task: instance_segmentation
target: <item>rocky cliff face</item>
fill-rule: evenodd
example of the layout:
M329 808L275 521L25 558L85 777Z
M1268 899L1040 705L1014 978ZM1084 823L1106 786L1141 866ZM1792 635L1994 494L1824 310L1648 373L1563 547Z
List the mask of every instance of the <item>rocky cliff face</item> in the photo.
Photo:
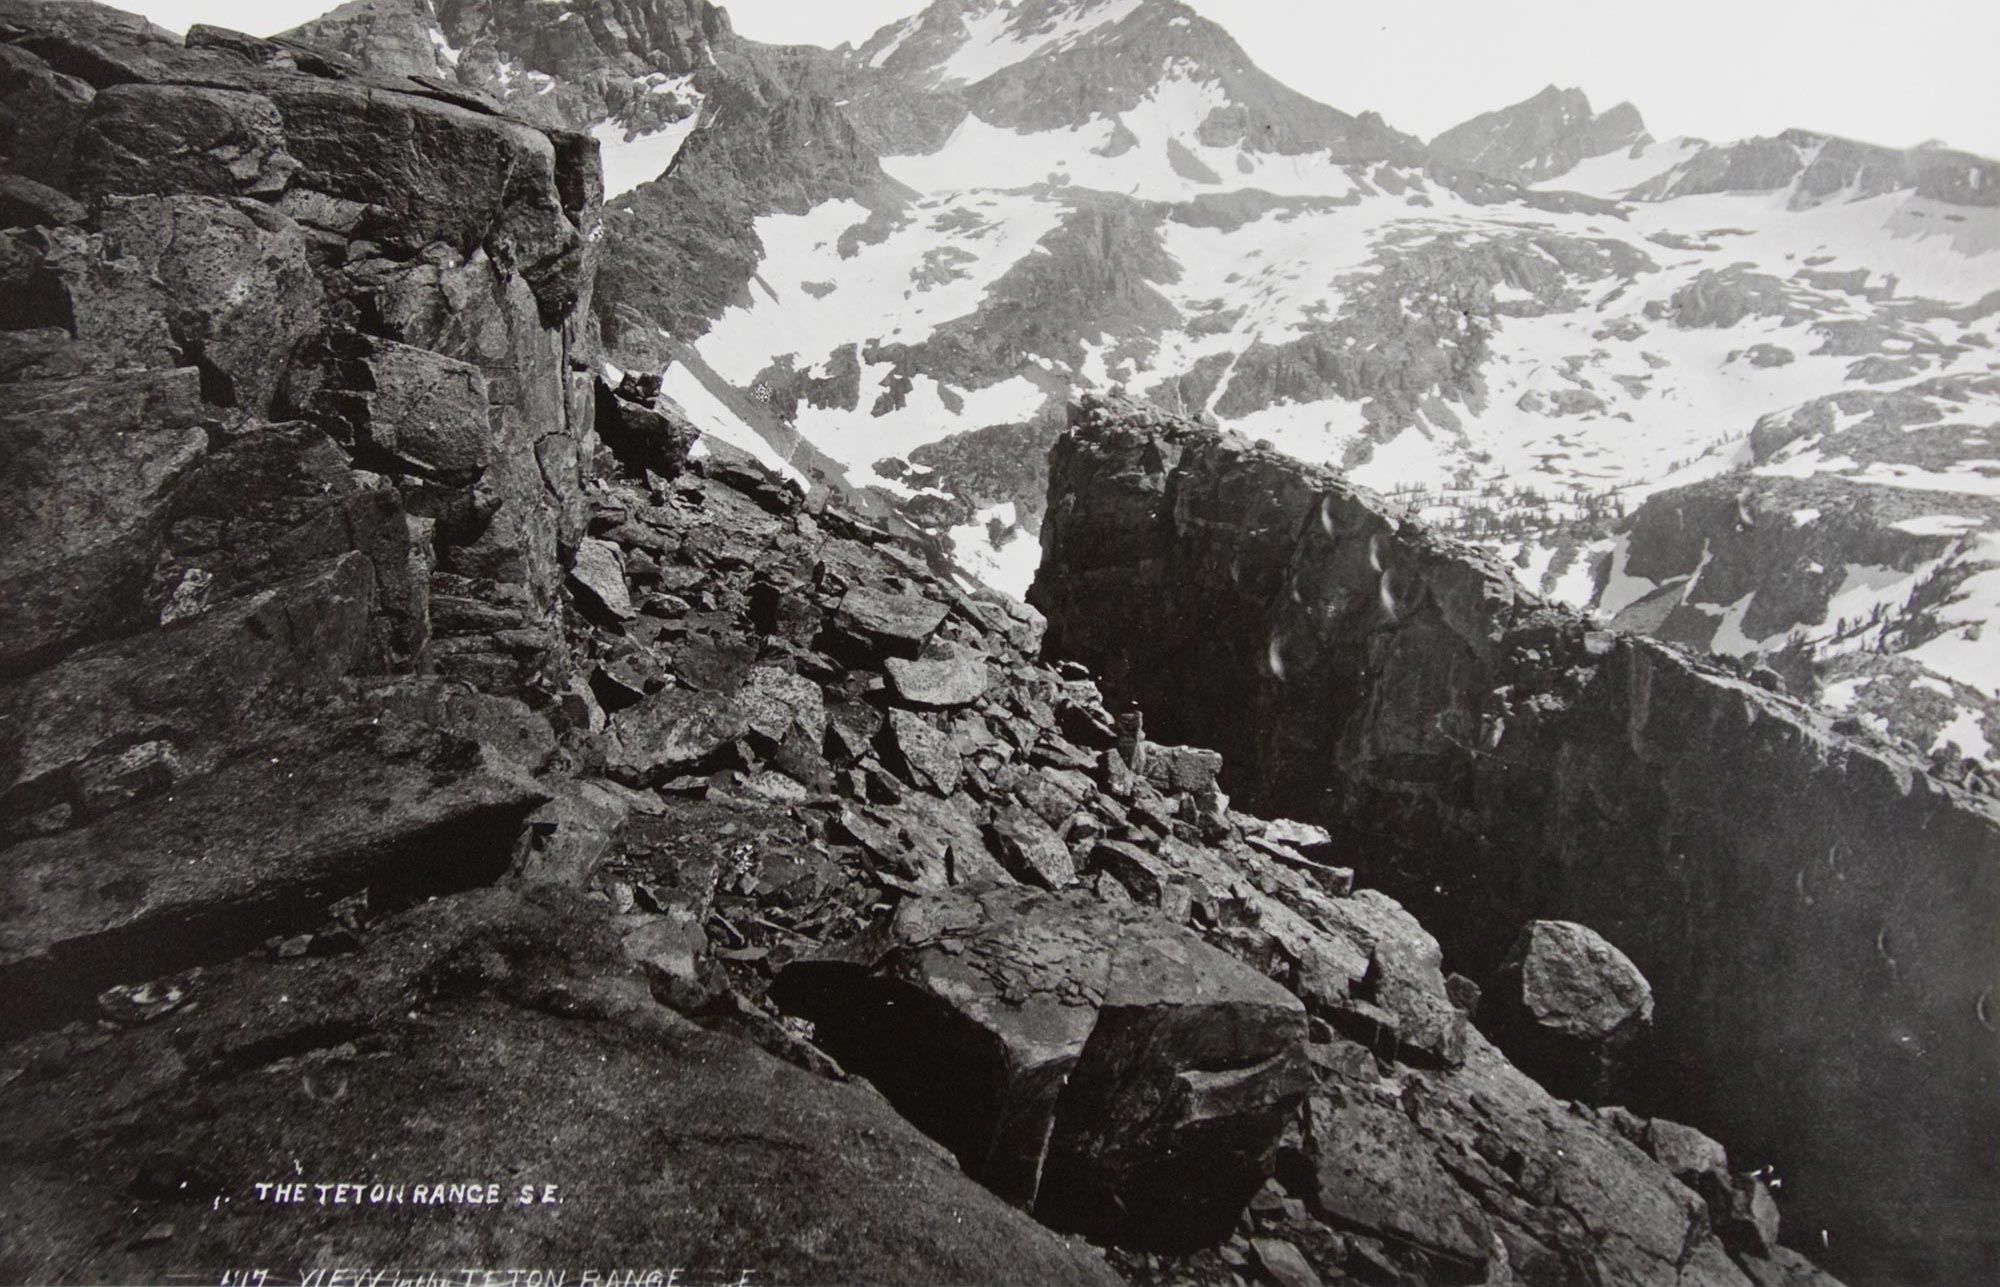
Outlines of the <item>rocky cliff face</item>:
M773 1277L971 1281L999 1262L1054 1281L1111 1281L1096 1258L1064 1245L976 1187L877 1098L797 1070L653 1002L626 930L673 942L667 922L538 876L632 810L614 784L576 785L567 748L591 708L565 577L584 567L597 353L588 322L599 229L598 164L589 139L529 126L437 83L365 77L334 54L202 28L182 41L96 5L13 2L0 9L8 145L6 271L30 304L8 314L0 548L7 550L0 754L0 974L7 1241L0 1275L18 1281L157 1280L231 1264L676 1263L765 1265ZM565 1203L473 1225L440 1223L445 1182L482 1194L557 1185ZM363 1177L384 1200L365 1211L310 1189ZM269 1199L279 1180L307 1186L296 1203Z
M658 370L671 363L671 339L689 339L746 291L763 250L754 221L775 212L801 213L819 202L850 199L890 209L903 198L833 100L824 51L786 50L742 40L731 29L726 12L702 0L592 0L555 9L539 0L357 0L288 33L299 40L340 50L378 74L415 76L461 88L538 124L589 134L603 149L609 199L625 198L605 214L605 248L621 271L607 275L595 303L605 343L623 365Z
M1524 591L1489 557L1437 536L1340 478L1223 434L1128 405L1087 401L1053 451L1044 563L1031 598L1050 615L1050 648L1101 669L1111 693L1142 705L1151 728L1224 751L1229 788L1253 807L1304 817L1331 828L1362 881L1403 897L1438 930L1452 964L1477 979L1493 969L1522 919L1551 915L1590 924L1632 959L1655 988L1657 1045L1624 1094L1712 1129L1782 1173L1789 1228L1864 1281L1974 1281L1993 1270L2000 1183L1990 1151L1967 1143L1995 1135L1994 920L2000 913L2000 810L1929 774L1896 747L1833 733L1826 717L1660 643L1603 630Z
M1769 1191L1688 1127L1556 1101L1466 1024L1472 997L1410 914L1333 863L1325 832L1232 809L1212 751L1158 744L1110 713L1083 668L1042 663L1037 614L934 574L935 549L891 535L694 429L645 377L605 383L590 326L601 204L589 140L519 120L443 80L372 75L312 46L197 28L185 43L97 5L0 3L7 297L0 531L7 585L0 753L0 1278L157 1281L255 1262L295 1267L692 1264L786 1281L1110 1283L1262 1273L1286 1282L1812 1284L1824 1277L1777 1245Z

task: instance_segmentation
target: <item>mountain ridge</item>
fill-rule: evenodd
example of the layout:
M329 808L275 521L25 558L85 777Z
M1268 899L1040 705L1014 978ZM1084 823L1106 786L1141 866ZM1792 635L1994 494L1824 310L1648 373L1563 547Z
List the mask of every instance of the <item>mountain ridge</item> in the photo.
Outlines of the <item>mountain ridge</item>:
M1634 108L1594 112L1583 94L1554 87L1421 141L1275 86L1216 25L1170 0L934 4L841 50L762 45L728 34L705 6L675 2L670 12L713 38L703 54L585 71L589 92L542 86L522 59L552 57L533 42L501 50L512 22L471 23L480 5L446 9L436 45L465 41L460 79L596 134L616 180L608 223L614 262L597 304L613 359L626 369L671 366L672 343L692 344L719 378L779 411L787 434L804 434L838 467L827 478L876 493L954 542L965 565L1023 592L1043 484L1037 462L991 458L1000 445L1048 441L1070 390L1128 386L1172 409L1211 414L1310 459L1332 461L1502 551L1541 589L1612 614L1629 601L1615 526L1663 488L1727 474L1753 490L1782 470L1819 469L1825 488L1903 489L1938 498L1934 521L1974 519L1985 480L1980 452L1988 316L1999 293L1996 163L1945 148L1893 149L1803 131L1724 143L1650 139ZM1844 696L1863 654L1887 657L1945 620L1917 597L1919 574L1864 562L1869 537L1828 574L1873 586L1864 616L1895 587L1916 630L1885 620L1865 638L1841 628L1861 590L1770 597L1745 620L1792 614L1773 634L1708 633L1707 643L1771 659L1802 637L1815 665L1794 676ZM1757 426L1831 396L1854 406L1901 384L1928 407L1937 464L1951 424L1962 467L1821 453L1806 464L1762 459L1745 446ZM1929 647L1917 669L1953 692L1938 720L1903 726L1922 743L1982 757L2000 742L2000 676L1964 662L1965 643ZM1985 605L1976 541L1955 556L1954 583ZM1856 701L1855 718L1888 718L1888 697Z

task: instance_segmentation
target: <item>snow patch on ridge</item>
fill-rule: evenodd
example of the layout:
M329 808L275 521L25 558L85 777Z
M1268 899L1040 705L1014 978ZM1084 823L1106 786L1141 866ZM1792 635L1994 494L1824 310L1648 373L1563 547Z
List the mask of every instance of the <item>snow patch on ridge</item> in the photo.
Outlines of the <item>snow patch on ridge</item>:
M680 407L689 420L700 431L751 455L765 465L804 486L807 482L802 473L772 448L768 442L738 416L685 365L676 362L663 373L662 393Z
M856 341L915 344L929 338L938 325L974 313L994 282L1059 224L1063 207L1030 194L992 193L956 200L928 200L911 208L912 221L875 244L858 243L844 259L839 247L842 234L869 218L869 210L850 199L825 202L802 215L769 214L756 220L756 232L765 249L747 306L732 306L712 326L696 347L721 376L743 387L775 358L790 353L805 367Z
M1176 60L1141 103L1115 117L1100 117L1073 128L1023 132L997 126L969 113L940 148L930 153L882 157L883 168L899 181L922 192L951 192L975 188L1010 189L1051 182L1125 194L1148 200L1181 201L1206 193L1254 189L1281 195L1343 197L1355 191L1354 180L1325 151L1292 156L1207 146L1198 141L1197 132L1210 115L1230 103L1219 82L1196 78L1192 65Z
M978 512L970 523L951 528L949 534L954 560L985 585L1024 600L1038 568L1042 552L1037 537L1018 527L1016 507L1012 502L1004 502ZM998 547L992 542L992 531L995 525L1005 532Z
M1095 4L1082 0L1041 31L1029 32L1019 30L1021 15L1010 7L1003 6L965 18L966 40L939 69L939 80L974 84L1038 54L1072 46L1095 30L1120 22L1139 9L1144 0L1113 0Z

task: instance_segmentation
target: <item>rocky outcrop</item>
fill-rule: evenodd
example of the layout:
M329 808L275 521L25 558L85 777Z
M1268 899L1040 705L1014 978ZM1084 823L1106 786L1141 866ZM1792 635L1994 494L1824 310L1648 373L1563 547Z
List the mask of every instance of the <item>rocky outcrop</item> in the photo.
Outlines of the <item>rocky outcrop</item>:
M597 216L594 158L574 140L441 100L421 85L376 83L248 37L198 30L188 44L99 6L18 2L0 11L7 57L35 72L15 83L16 147L75 207L3 234L11 254L47 286L47 315L20 319L1 427L13 465L0 483L7 609L0 616L0 700L10 732L0 763L6 882L0 920L7 1023L44 1023L123 976L185 968L243 948L366 889L396 900L481 882L502 869L513 828L545 795L531 778L553 751L552 733L518 701L563 647L554 620L564 542L580 537L581 457L589 452L587 305ZM72 115L56 123L29 109L62 84ZM307 817L287 817L268 802L305 797L320 803ZM506 679L475 700L442 681Z
M1951 149L1930 146L1900 150L1794 128L1779 135L1705 147L1688 160L1630 190L1632 200L1667 200L1686 195L1789 189L1788 204L1799 210L1833 199L1858 199L1907 190L1951 205L1990 206L2000 200L2000 163Z
M560 543L576 539L579 443L589 430L588 380L579 380L599 219L590 144L453 102L419 82L372 83L324 62L308 74L288 46L197 30L189 45L120 22L74 23L58 48L41 35L51 6L21 2L8 15L16 60L46 49L79 77L70 157L43 177L74 192L84 219L11 231L8 242L48 287L48 315L24 320L37 347L13 375L26 399L9 432L27 468L9 473L20 530L1 654L16 672L158 623L183 585L198 584L212 605L355 541L372 559L388 665L529 673L548 658ZM477 593L493 605L477 625L439 605ZM28 406L64 402L77 429L61 434ZM122 367L144 372L135 379L99 380L92 373ZM282 426L291 447L274 451L266 426ZM60 601L37 601L39 588L60 584ZM309 533L270 548L287 527ZM46 138L23 147L46 157Z
M675 95L654 91L666 76L684 76L713 65L717 54L733 55L737 43L726 11L702 0L622 0L618 3L578 5L569 20L551 21L533 5L504 0L437 5L424 0L354 0L287 33L296 40L341 53L383 75L426 75L505 102L508 110L542 125L584 129L609 117L640 130L660 125L659 112L674 110Z
M799 214L824 201L852 198L888 213L908 195L888 178L839 107L819 65L831 57L744 40L733 32L726 11L703 0L599 0L567 7L560 22L540 0L491 0L436 6L421 0L357 0L288 33L295 40L336 49L380 75L416 76L439 93L504 109L547 127L630 141L672 125L688 131L678 151L660 158L657 171L627 177L632 192L605 214L603 244L621 271L605 276L592 300L610 355L623 366L658 371L673 356L661 333L691 340L748 288L763 250L755 231L756 218L776 212Z
M1506 108L1477 116L1436 136L1428 145L1432 157L1500 177L1531 183L1559 177L1584 160L1622 149L1631 149L1652 141L1636 108L1623 102L1600 114L1593 112L1587 97L1580 89L1560 89L1551 84L1535 96Z
M1101 669L1110 692L1142 703L1150 730L1224 751L1226 788L1251 806L1326 824L1361 880L1402 896L1440 932L1457 969L1478 978L1497 966L1513 929L1532 917L1581 921L1626 952L1654 988L1656 1037L1626 1095L1706 1128L1782 1172L1791 1227L1818 1239L1836 1264L1878 1281L1973 1280L1992 1264L2000 1175L1968 1139L1993 1137L1991 992L2000 974L1991 928L2000 912L2000 814L1889 747L1833 733L1826 718L1664 645L1604 631L1523 591L1486 556L1428 532L1337 477L1228 436L1127 404L1087 399L1054 451L1044 562L1032 598L1050 617L1049 647Z
M739 819L670 816L665 800L574 767L606 764L616 743L577 650L638 612L620 596L657 563L590 534L585 480L598 474L590 300L600 231L595 147L432 82L364 75L333 54L201 27L182 40L93 4L0 4L0 111L12 184L3 264L25 288L6 314L0 539L0 942L1 1276L11 1281L157 1281L255 1259L310 1272L340 1264L731 1264L788 1280L981 1281L999 1262L1046 1281L1115 1282L1097 1254L1057 1238L982 1189L876 1097L787 1065L751 1040L797 1055L772 1016L717 1017L708 1031L654 998L689 982ZM750 681L730 733L765 751L811 742L814 684L745 667ZM632 652L610 649L604 691L659 682ZM822 870L791 847L768 874L791 897ZM647 460L675 474L689 447L670 428ZM647 439L647 408L619 408L620 446ZM717 675L730 663L688 653L677 671ZM777 484L746 482L748 509Z

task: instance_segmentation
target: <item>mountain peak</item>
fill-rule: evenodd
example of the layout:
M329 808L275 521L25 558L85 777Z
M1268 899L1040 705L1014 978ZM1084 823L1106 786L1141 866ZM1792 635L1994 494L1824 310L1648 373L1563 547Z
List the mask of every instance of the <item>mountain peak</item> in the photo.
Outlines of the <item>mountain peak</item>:
M1340 164L1419 157L1421 144L1370 117L1356 118L1289 89L1259 69L1226 30L1177 0L936 0L926 10L882 28L845 58L848 86L840 93L857 125L887 156L932 155L969 122L1018 134L1109 130L1097 157L1125 156L1155 126L1198 136L1201 144L1282 156L1327 155Z
M1436 136L1429 144L1435 157L1503 178L1535 183L1562 175L1582 161L1643 142L1648 138L1640 113L1629 103L1621 103L1602 114L1595 114L1583 89L1550 84L1529 98L1505 108L1481 114Z

